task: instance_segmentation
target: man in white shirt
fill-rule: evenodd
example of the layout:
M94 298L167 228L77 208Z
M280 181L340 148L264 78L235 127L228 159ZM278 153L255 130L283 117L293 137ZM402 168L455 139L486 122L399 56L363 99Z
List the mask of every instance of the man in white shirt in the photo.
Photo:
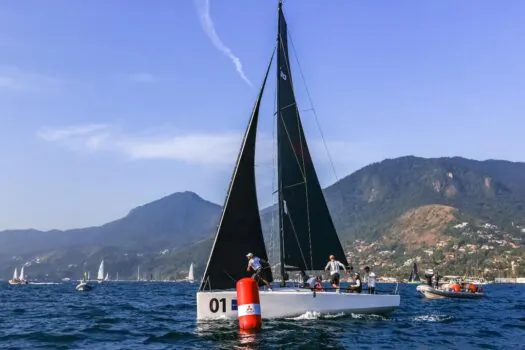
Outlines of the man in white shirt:
M367 265L364 270L365 270L368 289L369 294L375 294L376 276L374 272L370 272L370 269Z
M249 253L245 256L249 259L247 267L247 272L251 269L255 272L252 276L252 280L253 279L257 281L262 280L269 290L271 291L272 289L268 281L263 278L263 269L261 261L265 262L264 261L258 257L253 255L252 253Z
M344 265L340 262L336 260L334 255L330 255L329 259L330 259L325 268L325 270L330 270L331 279L331 283L333 288L339 288L339 282L340 276L339 272L341 267L345 272L347 270L346 269Z
M313 289L315 286L317 279L317 277L315 276L311 277L306 281L306 285L308 289L309 288Z
M368 281L368 288L369 294L375 294L376 276L374 272L372 272L369 274Z

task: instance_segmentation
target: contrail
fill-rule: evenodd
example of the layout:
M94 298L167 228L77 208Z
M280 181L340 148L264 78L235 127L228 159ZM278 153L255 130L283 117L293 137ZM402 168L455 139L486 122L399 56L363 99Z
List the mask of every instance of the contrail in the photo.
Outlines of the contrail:
M202 27L206 34L211 40L214 46L228 56L231 60L235 66L237 71L242 79L250 86L253 84L249 80L244 73L241 61L231 50L231 49L224 45L217 33L213 22L210 15L210 7L209 0L195 0L195 2L199 15Z

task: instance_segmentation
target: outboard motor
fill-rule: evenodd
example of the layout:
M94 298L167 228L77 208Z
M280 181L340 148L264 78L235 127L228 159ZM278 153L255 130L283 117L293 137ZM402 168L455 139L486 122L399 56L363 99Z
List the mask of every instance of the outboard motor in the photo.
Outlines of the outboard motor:
M433 269L428 269L426 270L425 271L425 275L424 275L427 281L428 286L432 286L432 277L434 276L434 272Z

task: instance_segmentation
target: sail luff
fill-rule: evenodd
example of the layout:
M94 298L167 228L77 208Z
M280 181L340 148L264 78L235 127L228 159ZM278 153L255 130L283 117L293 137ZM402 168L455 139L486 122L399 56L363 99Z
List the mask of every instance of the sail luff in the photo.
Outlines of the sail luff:
M212 289L223 289L234 288L237 279L246 276L246 260L245 255L250 252L258 256L262 259L267 260L267 254L263 236L258 206L255 179L255 145L259 111L260 105L274 53L273 52L268 66L248 124L230 183L228 193L226 197L214 242L201 283L199 290ZM267 280L272 281L271 270L265 270Z

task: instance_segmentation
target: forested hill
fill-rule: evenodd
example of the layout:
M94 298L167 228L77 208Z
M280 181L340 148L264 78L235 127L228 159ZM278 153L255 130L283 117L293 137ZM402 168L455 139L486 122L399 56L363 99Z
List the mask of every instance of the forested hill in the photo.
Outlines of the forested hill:
M524 259L521 243L525 230L525 164L496 160L478 161L461 158L434 158L428 159L408 156L370 164L325 189L325 195L340 237L355 264L368 263L361 253L382 258L378 261L371 261L387 272L400 273L408 257L420 258L423 264L446 264L444 256L457 250L453 259L449 257L450 270L454 261L463 261L460 253L467 254L465 262L477 260L476 267L488 265L504 269L512 261ZM103 257L110 271L119 271L121 278L135 276L139 264L146 275L173 276L184 273L190 262L195 262L197 274L202 271L208 256L221 208L191 192L174 194L134 209L125 217L102 226L64 231L15 230L0 232L0 262L5 269L3 276L8 277L16 265L29 264L27 272L60 276L80 274L83 269L94 271ZM271 210L265 209L262 213L263 224L267 232L271 222ZM460 232L453 228L462 222L469 228ZM272 246L267 233L267 247ZM438 249L431 254L423 250ZM491 241L508 242L502 245ZM471 247L461 249L461 244Z

